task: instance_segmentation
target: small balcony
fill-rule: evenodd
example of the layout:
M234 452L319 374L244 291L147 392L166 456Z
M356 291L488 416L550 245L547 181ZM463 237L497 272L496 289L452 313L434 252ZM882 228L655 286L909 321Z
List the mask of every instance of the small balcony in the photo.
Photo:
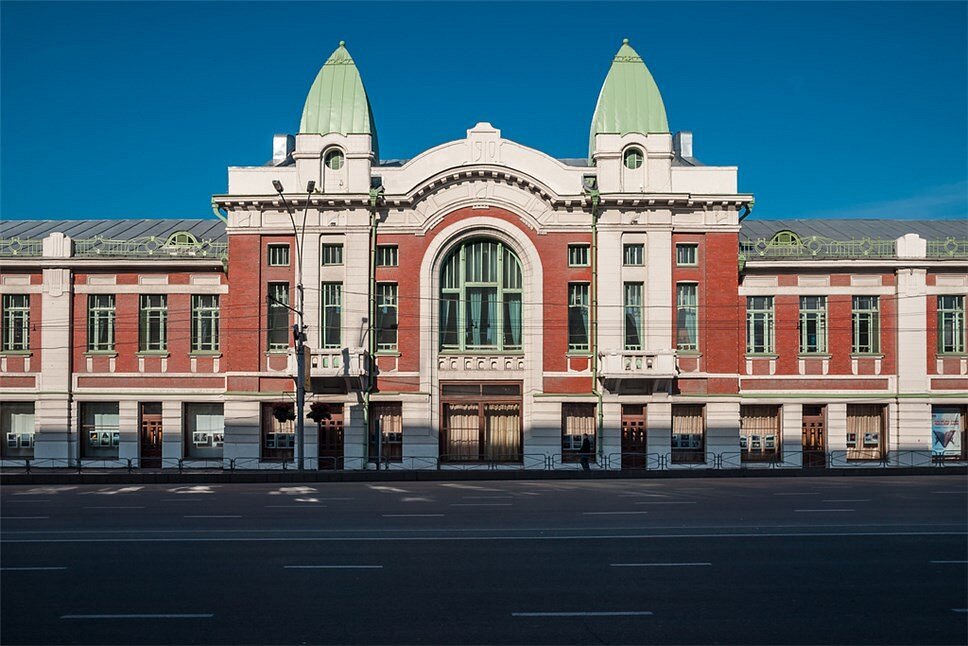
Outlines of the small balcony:
M675 350L653 351L628 351L606 350L601 353L600 372L602 378L606 380L629 379L671 379L677 376L676 359L676 354Z
M335 378L360 379L366 374L368 364L365 348L339 348L325 349L311 348L305 347L307 374L307 378ZM296 375L297 366L295 350L290 348L288 371L291 375Z

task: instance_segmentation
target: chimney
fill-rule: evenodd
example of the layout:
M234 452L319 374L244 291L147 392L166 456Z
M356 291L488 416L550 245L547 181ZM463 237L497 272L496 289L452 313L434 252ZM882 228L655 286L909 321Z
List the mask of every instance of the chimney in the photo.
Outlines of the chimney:
M678 156L685 158L689 158L693 157L693 133L689 131L680 131L675 134L673 142L674 149Z
M282 165L290 156L294 149L294 136L286 134L275 134L273 137L273 149L272 162L274 166Z

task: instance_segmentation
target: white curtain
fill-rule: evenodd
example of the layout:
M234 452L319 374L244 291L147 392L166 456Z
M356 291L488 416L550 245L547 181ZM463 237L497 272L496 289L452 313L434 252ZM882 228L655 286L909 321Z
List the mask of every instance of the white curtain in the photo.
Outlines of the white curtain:
M520 451L520 406L516 404L484 404L484 411L487 441L486 450L486 458L489 459L509 461L518 459Z
M445 404L445 418L447 430L447 444L445 452L451 460L477 460L479 456L479 420L477 404Z
M751 452L772 452L778 449L779 423L779 406L741 406L741 435L743 439L741 447Z
M883 405L847 405L847 459L879 459L882 455L882 447Z

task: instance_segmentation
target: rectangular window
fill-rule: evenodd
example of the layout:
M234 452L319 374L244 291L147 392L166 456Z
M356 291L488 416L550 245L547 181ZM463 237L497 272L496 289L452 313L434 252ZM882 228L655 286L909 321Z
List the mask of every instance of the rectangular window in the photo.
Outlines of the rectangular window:
M623 244L623 264L626 266L644 266L644 244L639 243L637 244Z
M167 296L163 294L142 294L140 298L139 331L139 352L167 351Z
M643 350L644 345L643 333L644 311L644 286L641 282L624 284L624 335L625 339L624 350L637 351Z
M289 283L268 283L267 330L268 351L273 352L287 351L289 347L290 330L289 325Z
M884 437L885 407L881 405L873 405L847 404L847 432L846 443L848 460L880 460L885 454L886 443Z
M568 283L568 351L589 351L589 303L589 283Z
M767 461L775 459L780 456L779 448L780 430L780 406L762 405L741 405L740 438L741 461Z
M34 411L35 402L0 402L0 431L3 443L0 447L0 456L7 458L31 458L34 454L35 422Z
M221 459L224 441L224 412L222 403L185 403L184 408L184 435L185 457L201 459Z
M87 349L92 352L107 351L115 351L115 296L111 294L88 294L88 340Z
M191 352L217 352L219 348L219 294L209 295L192 295L191 302Z
M822 354L827 353L827 300L825 296L800 296L799 326L800 330L800 354Z
M402 447L403 434L402 421L402 404L398 402L380 402L372 404L370 417L372 426L370 437L371 442L369 455L372 461L376 459L379 450L380 461L401 462L403 454ZM380 447L376 445L377 436L381 438Z
M321 265L343 265L343 245L340 243L324 243L321 247Z
M561 413L562 451L562 462L579 462L581 455L581 446L587 437L590 446L587 452L590 461L595 462L596 444L596 427L595 423L596 407L595 403L563 403Z
M704 428L704 407L700 405L672 405L672 463L705 463Z
M677 266L694 266L698 265L698 245L694 244L676 244L676 262Z
M272 404L262 404L261 460L292 461L294 457L295 437L294 416L295 416L293 404L288 402L281 402Z
M932 426L931 430L932 444L932 454L935 458L947 460L964 460L968 454L968 444L966 436L966 406L932 406Z
M119 418L119 404L115 402L90 402L81 404L81 457L86 458L117 459L119 454L120 435Z
M398 266L398 245L379 245L377 248L377 266L386 267L394 267Z
M965 352L965 297L960 295L943 295L938 297L938 352L944 354L961 354Z
M687 351L698 351L698 285L689 283L677 283L677 319L676 323L677 339L677 349Z
M342 300L342 283L321 283L321 311L322 315L321 326L321 347L328 349L341 348L341 322Z
M852 352L856 354L875 354L880 352L879 343L880 339L879 320L879 304L877 296L854 296L852 300Z
M751 354L771 354L775 352L774 337L774 321L773 296L749 296L747 300L747 344L746 353Z
M522 435L520 402L445 402L442 407L441 460L448 462L471 461L521 462L523 458L521 447Z
M29 312L30 298L29 294L4 294L2 300L3 311L2 316L2 351L7 352L25 351L29 350Z
M589 245L585 244L572 244L568 246L568 265L571 267L584 267L589 266Z
M396 351L398 347L398 287L396 283L379 283L377 287L376 316L375 315L377 351Z
M288 266L290 263L290 248L289 244L268 244L268 266Z

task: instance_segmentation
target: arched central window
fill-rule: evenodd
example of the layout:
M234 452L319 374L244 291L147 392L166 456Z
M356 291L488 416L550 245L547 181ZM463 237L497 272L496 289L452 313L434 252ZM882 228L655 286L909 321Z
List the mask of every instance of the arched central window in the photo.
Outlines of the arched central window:
M464 242L450 252L444 261L441 269L440 316L440 350L478 350L519 351L522 347L522 273L519 259L510 249L500 242L488 239L473 239Z

